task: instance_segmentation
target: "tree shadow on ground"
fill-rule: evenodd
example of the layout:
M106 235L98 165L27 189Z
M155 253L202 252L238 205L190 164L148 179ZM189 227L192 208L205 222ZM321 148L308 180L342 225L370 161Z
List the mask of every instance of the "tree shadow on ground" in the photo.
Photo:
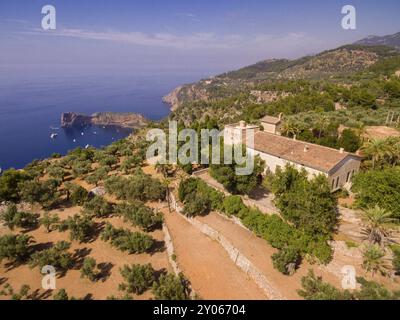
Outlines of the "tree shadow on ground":
M103 230L105 225L105 222L103 221L104 222L94 223L93 228L92 228L90 233L87 238L87 242L90 243L92 243L96 241Z
M155 254L156 253L160 252L164 252L166 250L165 243L164 241L159 241L155 240L152 247L150 248L148 252L151 256Z
M82 299L83 300L93 300L93 294L89 293L85 295Z
M0 285L2 285L6 283L8 279L9 278L3 277L1 277L0 280Z
M270 194L270 193L266 188L259 186L251 192L249 196L251 199L256 200L260 200L265 198L269 196Z
M52 295L52 290L41 291L40 289L36 289L36 290L29 294L28 298L32 300L42 300L50 298Z
M158 281L161 275L165 275L169 273L168 272L165 268L161 268L163 269L155 270L154 273L155 279Z
M114 267L114 264L108 262L106 263L102 263L98 264L99 273L97 279L103 282L104 282L110 277L112 268Z
M74 261L74 268L75 270L79 270L82 268L84 259L91 253L92 249L87 248L85 247L86 248L75 249L75 250L72 257Z
M4 264L6 271L7 272L8 272L29 262L29 253L27 256L20 260L15 260L9 261ZM30 253L33 253L37 251L41 251L49 248L53 246L53 242L50 242L46 243L42 243L30 245L29 250L30 248Z

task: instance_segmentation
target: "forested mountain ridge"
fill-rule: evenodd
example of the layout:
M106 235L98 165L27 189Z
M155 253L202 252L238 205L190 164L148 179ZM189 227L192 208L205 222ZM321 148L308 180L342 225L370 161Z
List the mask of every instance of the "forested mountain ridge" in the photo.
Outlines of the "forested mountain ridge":
M213 117L220 125L225 123L244 119L253 123L266 114L277 114L282 112L287 116L312 112L333 114L342 113L358 114L357 119L346 114L344 119L358 121L357 125L366 124L381 124L390 107L400 107L397 95L400 83L394 75L400 68L400 51L396 48L381 46L347 45L336 49L325 51L314 56L309 56L294 60L277 59L263 61L238 70L225 73L209 79L204 79L196 83L181 86L165 97L165 101L173 105L173 111L169 118L180 121L186 125L204 122ZM352 112L346 110L352 107ZM369 121L375 117L376 121Z
M356 42L355 44L366 45L382 45L400 48L400 32L399 32L392 35L380 36L376 36L372 35L365 38Z

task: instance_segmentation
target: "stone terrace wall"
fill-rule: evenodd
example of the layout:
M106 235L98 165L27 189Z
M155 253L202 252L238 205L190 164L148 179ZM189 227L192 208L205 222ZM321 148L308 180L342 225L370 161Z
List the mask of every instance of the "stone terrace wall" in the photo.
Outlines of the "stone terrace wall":
M252 263L249 259L235 247L220 233L212 228L208 225L203 223L196 219L190 218L183 215L184 218L197 229L201 232L219 243L224 249L228 254L232 261L250 277L265 293L271 300L282 300L286 299L280 292L271 286L267 279ZM183 213L183 209L180 205L176 200L174 195L171 192L171 205L178 213Z

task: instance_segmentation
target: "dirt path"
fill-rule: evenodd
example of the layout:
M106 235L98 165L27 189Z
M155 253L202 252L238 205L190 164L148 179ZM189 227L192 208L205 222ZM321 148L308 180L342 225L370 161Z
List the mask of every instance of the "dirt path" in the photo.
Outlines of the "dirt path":
M174 245L178 263L183 272L190 281L193 288L203 299L228 299L232 300L243 299L267 299L266 295L257 286L249 277L236 266L222 247L217 242L213 241L190 224L180 215L176 213L169 213L166 209L165 216L166 223L170 231Z
M229 220L215 213L211 213L205 217L200 217L196 218L221 233L227 240L244 254L253 264L257 269L263 273L272 287L283 296L288 299L300 299L297 290L301 288L301 278L306 275L309 269L313 268L316 274L322 276L322 272L318 268L314 268L304 261L299 269L293 276L286 276L274 269L272 264L271 255L277 251L273 248L264 240L256 236L252 233ZM323 278L338 285L338 278L325 274Z

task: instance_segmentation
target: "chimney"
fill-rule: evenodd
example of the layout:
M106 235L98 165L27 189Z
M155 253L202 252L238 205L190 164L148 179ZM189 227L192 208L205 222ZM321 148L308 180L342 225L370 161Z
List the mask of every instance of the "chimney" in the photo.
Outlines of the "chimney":
M242 120L242 121L239 122L239 126L242 128L245 128L246 126L246 122Z
M309 151L309 147L310 146L306 145L304 147L304 152L305 152Z
M344 152L344 148L340 148L340 153L343 154Z

